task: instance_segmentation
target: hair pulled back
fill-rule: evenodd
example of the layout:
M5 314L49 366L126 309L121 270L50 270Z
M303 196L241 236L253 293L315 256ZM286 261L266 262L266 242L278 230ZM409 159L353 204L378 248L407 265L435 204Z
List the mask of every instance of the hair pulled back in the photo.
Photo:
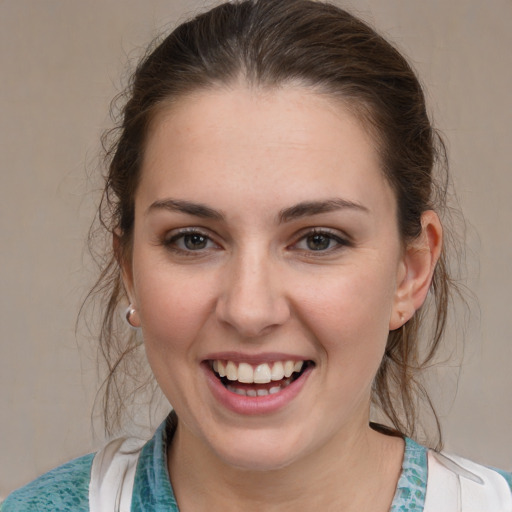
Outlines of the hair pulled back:
M282 87L288 84L302 85L342 101L363 123L373 136L380 154L382 170L395 193L398 206L398 223L403 243L407 244L421 233L420 215L429 208L438 211L443 207L445 182L437 184L433 174L436 167L446 170L445 148L428 118L422 89L414 72L399 52L371 28L350 14L330 4L307 0L246 0L225 3L181 25L156 46L139 64L126 91L127 98L119 125L111 133L115 137L107 152L109 166L99 216L103 228L119 237L119 254L110 253L94 290L104 293L105 306L101 332L101 349L108 366L104 403L107 427L116 425L122 404L122 383L129 369L128 356L136 352L136 346L118 322L117 306L125 299L117 257L129 256L134 220L134 197L137 189L148 130L156 114L167 105L192 92L239 82L262 88ZM432 408L429 398L416 376L433 358L445 327L450 283L443 252L435 271L431 288L432 320L428 327L429 339L419 343L419 328L424 322L423 307L400 329L390 332L385 354L373 386L373 401L389 419L395 429L408 436L414 436L418 426L417 403L423 397Z

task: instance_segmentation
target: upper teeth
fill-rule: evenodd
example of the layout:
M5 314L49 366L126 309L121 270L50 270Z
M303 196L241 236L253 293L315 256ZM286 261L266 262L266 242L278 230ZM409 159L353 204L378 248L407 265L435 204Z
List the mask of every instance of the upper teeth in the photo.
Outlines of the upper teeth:
M278 361L270 364L266 363L259 364L255 366L245 362L237 363L230 361L214 360L212 365L215 372L221 377L225 377L231 381L237 381L250 384L255 383L259 384L268 383L272 381L278 381L289 377L295 372L300 372L303 366L304 361Z

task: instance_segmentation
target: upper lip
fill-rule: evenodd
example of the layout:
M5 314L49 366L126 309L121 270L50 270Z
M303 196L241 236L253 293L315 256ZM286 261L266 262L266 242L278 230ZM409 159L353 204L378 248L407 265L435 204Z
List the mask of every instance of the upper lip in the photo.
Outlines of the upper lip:
M312 359L303 355L287 353L280 353L276 352L255 354L247 354L234 351L228 352L220 352L209 354L203 359L207 361L219 360L237 362L243 362L251 364L271 363L277 361L286 361L290 360L295 361L307 361Z

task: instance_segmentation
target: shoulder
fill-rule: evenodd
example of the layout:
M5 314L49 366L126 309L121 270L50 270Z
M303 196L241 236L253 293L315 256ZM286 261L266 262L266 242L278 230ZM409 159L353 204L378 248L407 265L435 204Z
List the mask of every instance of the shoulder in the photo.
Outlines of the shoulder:
M398 484L393 511L414 509L423 510L427 512L442 512L458 510L484 510L488 512L495 512L505 510L512 510L512 474L476 463L458 456L428 449L407 438L401 477Z
M429 464L436 465L440 464L452 472L460 476L478 483L489 480L497 482L508 489L512 491L512 473L480 464L456 455L431 451L429 453Z
M438 511L451 510L456 510L457 503L462 503L462 510L471 505L471 510L486 510L490 512L505 510L512 510L512 482L511 475L476 463L455 455L429 451L428 458L428 480L425 510L434 510Z
M489 468L494 471L503 477L509 486L512 493L512 473L506 472L502 470L494 468Z
M89 510L88 499L88 494L91 466L94 454L90 454L71 461L44 474L32 482L10 494L0 507L1 512L28 512L32 511L43 512L47 511L58 512L70 511L79 512Z

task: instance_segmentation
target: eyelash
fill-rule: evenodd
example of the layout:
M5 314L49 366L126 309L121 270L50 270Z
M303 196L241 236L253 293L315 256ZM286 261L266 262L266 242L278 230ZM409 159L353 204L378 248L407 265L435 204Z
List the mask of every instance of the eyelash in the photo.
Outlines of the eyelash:
M178 246L180 240L184 245L186 242L186 237L193 237L195 236L203 238L206 244L215 244L215 249L219 247L212 239L211 236L195 228L190 228L188 229L183 229L169 237L164 239L162 243L166 248L181 255L191 256L200 254L207 250L213 249L210 247L206 247L196 250Z
M319 256L334 252L343 249L344 247L351 246L351 242L346 238L342 237L338 232L334 232L328 229L322 228L315 228L303 233L290 247L303 252L311 256ZM298 247L299 243L303 242L307 244L309 238L316 237L323 237L329 245L326 249L320 249L302 248ZM330 246L332 242L336 242L333 247Z
M351 245L351 242L346 238L340 236L338 232L332 232L331 230L323 228L315 228L302 233L293 244L287 247L290 249L300 251L311 256L320 256L334 252ZM219 245L213 240L211 236L196 228L183 229L169 237L164 239L162 243L166 248L181 255L192 256L197 256L211 249L218 249ZM185 246L179 247L179 243L186 244L186 237L195 237L201 237L206 245L198 249L190 249ZM318 249L313 249L309 247L298 247L302 243L307 244L312 237L321 237L327 243L327 247ZM331 247L333 241L335 245ZM216 247L211 247L212 243Z

